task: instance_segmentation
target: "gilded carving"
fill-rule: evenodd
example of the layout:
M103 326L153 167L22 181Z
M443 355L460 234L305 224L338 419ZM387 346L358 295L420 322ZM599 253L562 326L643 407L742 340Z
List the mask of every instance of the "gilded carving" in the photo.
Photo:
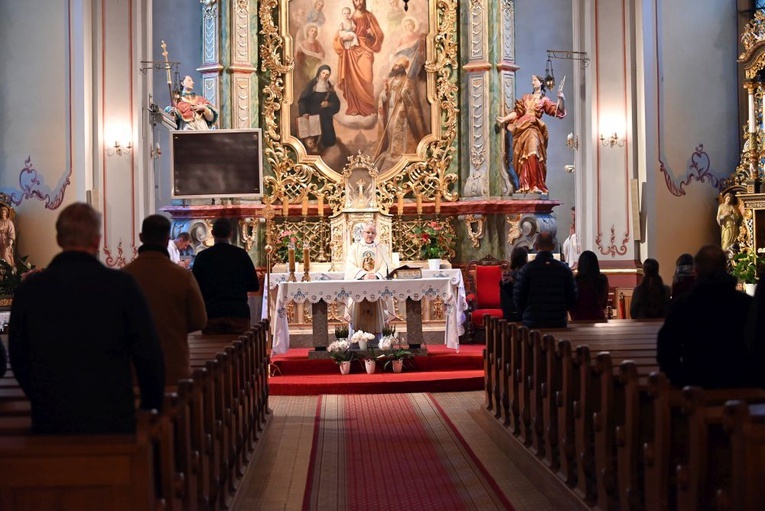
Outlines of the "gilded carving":
M288 32L290 3L265 0L259 4L261 69L267 77L262 90L262 103L265 159L273 174L263 179L267 196L294 204L307 195L315 197L322 195L334 214L344 207L340 173L327 165L322 158L311 154L297 138L291 135L290 110L296 107L296 99L292 90L294 77L293 38ZM448 171L456 150L458 89L454 76L458 57L456 0L443 0L434 3L431 11L428 52L424 67L428 80L428 98L432 132L420 141L417 158L406 157L392 167L381 172L377 188L378 202L382 207L390 207L399 191L409 194L422 193L425 200L433 200L437 190L444 201L457 201L456 184L459 176Z
M506 221L508 225L507 240L508 244L513 244L521 236L522 232L520 226L521 218L521 214L507 214Z
M466 215L465 220L468 236L474 248L480 248L480 240L484 238L485 217L481 215L474 215Z

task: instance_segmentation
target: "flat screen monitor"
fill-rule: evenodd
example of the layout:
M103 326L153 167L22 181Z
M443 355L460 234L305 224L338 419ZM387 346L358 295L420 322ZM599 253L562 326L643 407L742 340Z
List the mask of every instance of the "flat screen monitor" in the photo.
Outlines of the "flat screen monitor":
M172 185L172 198L217 198L240 197L262 197L263 164L262 153L262 134L260 129L243 129L237 130L183 131L171 131Z

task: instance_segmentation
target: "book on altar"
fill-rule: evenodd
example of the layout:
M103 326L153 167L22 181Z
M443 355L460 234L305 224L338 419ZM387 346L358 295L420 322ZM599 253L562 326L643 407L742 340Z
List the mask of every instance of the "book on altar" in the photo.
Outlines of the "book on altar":
M391 271L388 275L388 279L418 279L422 278L422 272L421 268L415 267L410 267L406 265L403 265Z
M298 137L302 139L321 135L320 118L318 114L314 115L310 115L306 118L304 115L297 118Z

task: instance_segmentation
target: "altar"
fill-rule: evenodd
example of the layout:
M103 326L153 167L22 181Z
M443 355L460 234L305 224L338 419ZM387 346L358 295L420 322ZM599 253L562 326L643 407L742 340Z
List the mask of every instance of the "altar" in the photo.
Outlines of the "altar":
M441 301L443 305L445 328L444 342L448 348L459 349L459 335L464 334L465 313L467 306L463 279L460 270L423 270L423 279L352 281L342 280L343 274L338 272L312 273L310 282L287 282L287 274L272 274L270 283L264 290L264 315L268 313L268 304L273 301L270 317L273 328L273 354L285 353L290 347L287 308L289 303L301 304L308 302L312 304L313 314L312 318L314 347L323 350L329 343L329 332L326 309L328 303L345 303L348 299L376 301L381 298L392 298L400 303L406 303L407 341L411 344L419 344L422 338L421 309L422 301ZM268 299L268 292L276 294L276 299Z

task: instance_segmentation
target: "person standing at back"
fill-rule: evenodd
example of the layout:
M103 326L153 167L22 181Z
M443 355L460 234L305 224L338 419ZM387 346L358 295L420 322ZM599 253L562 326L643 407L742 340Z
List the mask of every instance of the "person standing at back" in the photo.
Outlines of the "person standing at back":
M761 358L756 358L745 341L745 327L753 298L736 289L737 280L726 272L726 253L718 246L708 245L701 248L694 258L694 269L697 282L691 291L680 296L675 301L657 337L657 360L661 371L665 373L674 386L694 385L706 388L727 388L761 386Z
M692 290L695 280L693 265L693 255L686 253L680 255L676 261L676 268L673 277L671 289L671 300L674 300L681 295Z
M208 319L203 334L237 334L245 332L250 326L250 311L248 303L248 292L258 291L259 285L254 265L246 251L230 244L232 229L229 220L220 217L213 223L212 232L215 245L202 251L196 256L192 271L197 280L204 299Z
M175 386L180 378L191 378L191 371L188 341L188 333L200 330L206 325L207 318L204 302L197 281L189 271L172 262L166 249L170 240L171 221L161 215L150 215L143 220L140 238L143 244L138 250L138 257L122 269L135 278L147 299L152 313L165 356L166 374L166 385Z
M575 306L571 311L571 320L584 321L599 321L606 320L605 310L608 302L609 285L607 277L600 272L598 259L595 253L589 250L583 252L579 257L577 265L578 271L575 278L578 294L578 298Z
M9 352L14 375L31 403L32 432L46 434L91 434L130 433L135 430L136 420L132 368L139 384L142 409L161 409L165 381L163 354L146 300L132 276L120 271L106 268L97 258L100 243L101 216L90 205L75 202L61 212L56 223L57 241L63 251L54 258L46 269L26 278L16 290L12 305L9 329Z
M630 309L630 314L632 319L646 319L663 318L667 315L671 291L669 286L665 285L659 273L659 263L655 259L649 258L643 262L643 279L639 285L634 289Z
M517 272L528 262L528 249L523 246L517 246L512 249L510 260L510 272L503 272L502 278L500 282L500 303L504 319L510 322L519 322L521 318L513 298L513 291Z
M555 246L551 234L547 232L540 232L535 242L537 253L533 261L526 264L516 275L516 283L513 290L514 301L521 315L523 324L529 328L550 328L567 327L567 312L574 307L578 294L573 274L567 264L554 259L552 252Z

